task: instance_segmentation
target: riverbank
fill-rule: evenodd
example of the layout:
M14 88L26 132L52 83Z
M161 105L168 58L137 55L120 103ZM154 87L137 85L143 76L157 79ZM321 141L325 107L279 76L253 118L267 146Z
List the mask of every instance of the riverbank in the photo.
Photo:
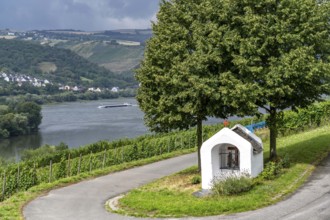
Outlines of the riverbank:
M45 104L58 103L66 102L87 101L91 101L107 99L130 98L135 98L137 89L128 88L126 89L122 89L115 92L108 90L110 89L97 92L92 91L80 92L69 91L59 92L59 91L53 94L35 94L25 93L24 95L8 96L0 96L0 104L3 103L3 104L13 102L24 102L28 101L30 102L34 102L41 105Z

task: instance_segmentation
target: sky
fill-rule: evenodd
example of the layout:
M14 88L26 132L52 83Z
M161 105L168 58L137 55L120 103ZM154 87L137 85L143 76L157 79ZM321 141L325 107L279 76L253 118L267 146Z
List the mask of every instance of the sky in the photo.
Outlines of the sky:
M0 0L0 29L7 28L17 30L71 29L91 31L104 30L127 29L133 28L138 29L150 28L152 20L156 20L156 14L159 8L159 0Z

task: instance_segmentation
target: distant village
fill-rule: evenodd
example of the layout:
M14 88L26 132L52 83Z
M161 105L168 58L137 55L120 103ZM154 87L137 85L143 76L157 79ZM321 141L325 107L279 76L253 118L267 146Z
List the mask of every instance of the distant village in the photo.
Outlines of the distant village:
M11 73L7 73L2 71L1 73L0 71L0 79L1 79L7 82L15 83L19 86L23 86L23 83L28 83L34 86L35 87L46 87L47 83L48 84L54 85L49 80L45 79L39 79L35 77L27 76L29 75L20 74L16 73L16 74ZM92 87L85 89L81 87L77 86L61 85L60 83L58 89L64 91L85 92L83 91L97 92L101 92L104 90L109 90L112 92L119 92L119 87L112 87L111 89L105 88L101 89Z
M0 39L13 39L18 38L28 40L32 40L43 39L45 36L35 31L27 31L29 32L21 31L14 31L7 29L5 30L0 30Z
M100 35L95 34L97 33L72 30L45 30L41 31L37 30L29 31L20 31L5 29L0 31L0 39L17 39L30 41L39 41L41 45L53 39L62 40L102 40L106 42L110 42L116 44L120 44L132 46L136 46L140 45L140 42L120 40L115 40L110 36ZM9 73L5 71L0 71L0 80L17 84L18 86L22 86L25 82L36 87L45 87L49 84L52 85L56 85L47 79L41 79L24 74L18 73ZM60 91L63 91L86 92L86 91L95 92L111 91L112 92L120 92L119 87L105 88L96 88L92 87L88 88L84 88L77 85L68 85L57 84Z

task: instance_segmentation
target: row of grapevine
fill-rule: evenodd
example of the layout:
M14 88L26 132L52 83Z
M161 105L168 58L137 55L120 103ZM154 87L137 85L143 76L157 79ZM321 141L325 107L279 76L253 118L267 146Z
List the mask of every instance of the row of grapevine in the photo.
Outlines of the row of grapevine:
M318 127L322 125L329 124L330 122L330 101L322 102L311 105L306 108L302 109L297 109L297 111L286 111L283 115L278 122L278 128L279 133L283 136L288 135L302 131L306 129Z
M106 149L102 151L93 153L91 150L88 154L79 153L81 154L77 157L72 157L72 151L67 151L63 152L59 161L54 162L53 160L49 160L47 164L42 160L43 165L38 164L38 161L31 161L13 164L4 169L1 170L3 175L0 178L0 183L2 183L2 192L0 201L19 191L23 191L33 186L43 183L50 182L63 178L77 175L99 169L123 163L151 157L179 150L194 148L196 140L192 132L183 132L180 136L163 136L146 140L145 139L119 147ZM57 154L54 158L57 160Z

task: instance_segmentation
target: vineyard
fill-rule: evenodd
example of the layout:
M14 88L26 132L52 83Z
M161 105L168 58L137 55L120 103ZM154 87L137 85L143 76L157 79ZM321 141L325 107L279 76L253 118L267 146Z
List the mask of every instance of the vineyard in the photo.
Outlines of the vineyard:
M163 134L147 135L132 139L122 139L111 142L102 141L77 149L64 150L50 155L41 156L34 159L21 162L4 167L0 167L0 183L1 188L0 201L4 200L17 192L26 190L33 186L43 183L52 182L64 178L90 172L112 166L151 157L170 153L176 151L196 148L196 141L195 128L185 131L179 131ZM296 112L292 111L285 111L278 123L280 135L284 136L299 132L307 129L324 125L330 123L330 101L315 104L305 109L298 109ZM219 125L203 126L203 139L205 140L221 129L224 125L218 124ZM247 118L236 121L230 122L230 127L238 123L248 126L251 122L264 121L266 115L261 118Z

